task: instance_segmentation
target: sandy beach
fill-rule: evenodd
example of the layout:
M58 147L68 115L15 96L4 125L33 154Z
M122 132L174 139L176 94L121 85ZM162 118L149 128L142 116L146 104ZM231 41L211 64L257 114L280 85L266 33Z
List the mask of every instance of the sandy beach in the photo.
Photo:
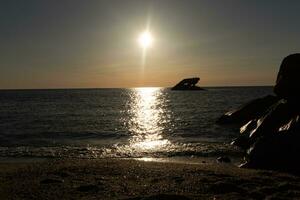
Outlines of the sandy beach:
M212 162L191 163L146 161L130 159L105 159L91 160L85 159L55 160L54 159L41 161L36 160L25 160L15 161L5 160L0 163L0 199L132 199L136 200L143 199L300 199L300 178L291 174L268 171L257 170L241 169L232 164L227 164Z

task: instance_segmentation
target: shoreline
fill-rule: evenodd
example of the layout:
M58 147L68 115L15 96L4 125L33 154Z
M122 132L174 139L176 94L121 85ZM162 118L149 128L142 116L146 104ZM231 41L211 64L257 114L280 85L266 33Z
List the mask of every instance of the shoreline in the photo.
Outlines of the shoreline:
M146 161L131 159L52 159L45 160L10 162L0 162L0 199L136 199L241 199L293 199L300 198L300 177L285 173L271 171L243 169L237 167L232 164L227 164L212 162L205 162L196 164L181 162L162 162L150 160Z
M62 158L48 157L12 157L6 156L4 157L0 157L0 164L13 163L27 163L38 162L36 163L43 162L49 162L57 160L94 160L96 161L109 159L107 160L133 160L145 162L171 163L186 164L200 164L211 163L209 164L217 163L222 164L216 160L219 157L214 156L208 157L204 157L184 156L162 157L110 157L104 158L106 157L92 158L68 158L60 157ZM238 166L241 164L241 158L239 157L230 157L230 162L224 163L223 164Z

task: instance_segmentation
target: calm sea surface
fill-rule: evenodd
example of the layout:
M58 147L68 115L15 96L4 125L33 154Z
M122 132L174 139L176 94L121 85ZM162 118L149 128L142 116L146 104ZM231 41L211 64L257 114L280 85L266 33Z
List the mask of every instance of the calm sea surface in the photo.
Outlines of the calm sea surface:
M0 91L0 157L77 157L92 158L115 157L160 157L187 156L204 156L235 155L239 152L228 144L238 133L235 127L215 125L216 119L226 111L236 108L250 100L272 93L272 87L220 87L218 88L207 88L207 91L172 91L167 88L106 89L42 90L6 90Z

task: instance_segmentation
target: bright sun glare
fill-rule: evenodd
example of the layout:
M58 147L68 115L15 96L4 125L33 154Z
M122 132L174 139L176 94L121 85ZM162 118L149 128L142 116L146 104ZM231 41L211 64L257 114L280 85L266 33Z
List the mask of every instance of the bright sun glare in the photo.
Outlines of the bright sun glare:
M153 38L150 32L146 31L142 33L141 33L138 39L138 41L141 47L147 49L145 48L151 47L153 42Z

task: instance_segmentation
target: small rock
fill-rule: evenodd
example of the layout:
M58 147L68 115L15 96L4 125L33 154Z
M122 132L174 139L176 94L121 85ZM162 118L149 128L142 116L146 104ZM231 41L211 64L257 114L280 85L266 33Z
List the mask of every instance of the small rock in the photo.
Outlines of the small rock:
M60 179L54 179L48 178L43 180L39 183L44 184L49 184L62 183L65 181Z
M147 197L142 198L142 200L171 200L169 199L176 200L189 200L191 199L187 197L182 195L165 194L157 194L159 195L155 195Z
M175 182L180 184L181 183L184 181L184 178L180 177L173 177L173 178Z
M224 182L220 181L221 182L216 182L215 184L211 185L209 189L212 193L217 194L222 194L234 192L239 193L243 193L245 192L243 188L241 188L234 184L228 182Z
M223 162L226 163L230 163L231 162L230 158L225 156L220 156L222 157L218 157L217 160L218 162L223 163Z
M95 185L84 185L77 187L76 190L82 192L95 192L99 191L99 187Z
M71 173L67 172L57 172L54 174L63 178L70 177L71 175Z

